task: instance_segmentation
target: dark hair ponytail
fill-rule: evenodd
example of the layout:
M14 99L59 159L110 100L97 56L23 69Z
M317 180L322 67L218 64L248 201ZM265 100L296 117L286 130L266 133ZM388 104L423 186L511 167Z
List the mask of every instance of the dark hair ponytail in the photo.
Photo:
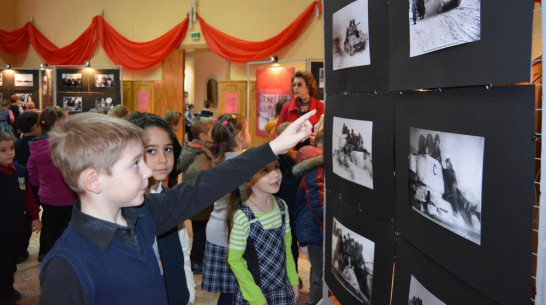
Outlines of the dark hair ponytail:
M221 115L215 120L214 125L212 131L212 137L214 142L222 145L220 152L216 160L216 164L217 164L223 161L225 156L225 152L233 151L233 150L237 145L236 138L237 134L245 129L247 123L245 118L243 115L231 113Z
M226 217L227 241L229 242L230 235L233 225L233 218L235 213L250 196L252 192L251 188L246 189L248 190L242 191L239 187L229 194Z
M42 133L46 133L50 131L51 129L55 124L55 122L59 120L62 116L62 110L60 110L60 116L59 117L59 113L56 108L50 107L46 107L42 112L39 117L38 119L38 123L42 129Z

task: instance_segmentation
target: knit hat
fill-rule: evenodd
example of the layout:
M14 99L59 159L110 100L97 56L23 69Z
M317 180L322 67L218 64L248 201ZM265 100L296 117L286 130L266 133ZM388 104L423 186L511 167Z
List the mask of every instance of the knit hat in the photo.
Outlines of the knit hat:
M312 145L307 145L300 148L297 153L296 160L298 163L304 160L320 155L324 154L323 153L320 149Z

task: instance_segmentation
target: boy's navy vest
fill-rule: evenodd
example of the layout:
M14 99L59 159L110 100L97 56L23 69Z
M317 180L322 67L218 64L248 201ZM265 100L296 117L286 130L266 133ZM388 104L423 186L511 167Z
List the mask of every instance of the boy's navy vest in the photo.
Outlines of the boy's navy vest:
M2 213L0 213L0 234L9 235L20 233L23 229L25 208L27 180L27 170L22 166L15 163L16 171L10 176L4 174L0 174L0 192L2 195L1 205Z
M155 250L157 246L155 235L155 227L149 214L145 208L137 208L139 215L145 215L139 218L135 227L135 232L141 248L137 249L123 244L114 238L108 248L103 252L93 243L74 231L69 225L54 247L48 254L41 265L46 266L48 260L54 257L61 257L69 262L80 280L81 285L88 297L89 304L152 304L167 305L167 297L164 283Z

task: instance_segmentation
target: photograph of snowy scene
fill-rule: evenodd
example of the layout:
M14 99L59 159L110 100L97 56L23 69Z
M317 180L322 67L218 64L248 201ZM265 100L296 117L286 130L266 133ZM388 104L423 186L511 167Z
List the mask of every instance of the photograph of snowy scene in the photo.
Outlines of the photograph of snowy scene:
M372 142L373 121L364 121L334 117L333 124L332 154L333 172L340 177L358 184L369 188L373 190Z
M372 286L374 263L374 257L375 243L368 239L362 236L357 234L343 225L335 218L333 218L332 243L332 260L331 271L341 285L363 304L371 304Z
M409 5L410 57L418 56L427 53L452 46L480 40L481 27L480 0L409 0Z
M346 6L333 14L332 36L333 42L333 70L348 68L357 66L370 65L369 27L368 22L368 0L358 0Z
M481 241L482 178L483 174L484 138L482 137L435 131L410 127L409 136L409 173L408 177L409 195L409 203L413 209L427 218L453 232L479 245Z
M447 305L441 301L435 296L431 293L411 274L410 288L409 293L408 305Z

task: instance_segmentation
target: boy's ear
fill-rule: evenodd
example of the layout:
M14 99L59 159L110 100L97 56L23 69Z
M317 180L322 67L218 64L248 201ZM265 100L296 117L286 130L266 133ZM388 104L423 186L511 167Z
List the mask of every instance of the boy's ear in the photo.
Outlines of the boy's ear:
M95 194L99 194L102 190L101 185L99 179L99 175L100 175L98 171L92 168L89 168L84 170L80 176L81 182L83 186L84 189Z
M199 133L198 137L200 141L201 140L202 141L206 139L207 135L204 133Z

